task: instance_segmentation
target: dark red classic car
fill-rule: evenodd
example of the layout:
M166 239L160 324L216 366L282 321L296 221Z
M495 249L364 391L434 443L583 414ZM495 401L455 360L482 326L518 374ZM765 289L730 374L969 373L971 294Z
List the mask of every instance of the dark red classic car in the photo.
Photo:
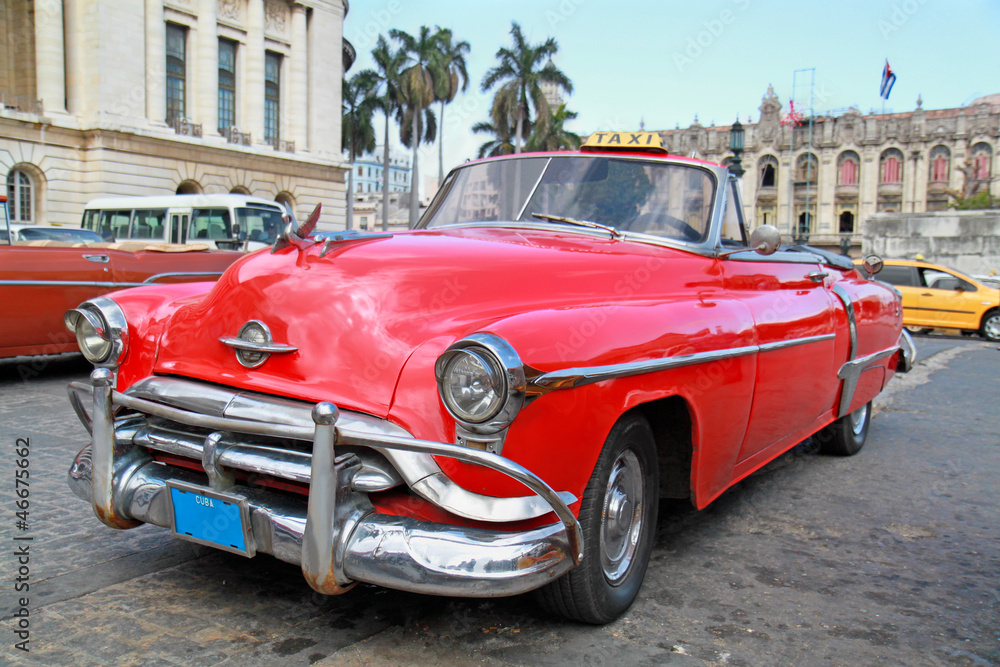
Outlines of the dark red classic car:
M209 251L207 247L138 243L79 243L50 240L18 241L10 236L5 196L0 195L0 307L3 313L3 325L0 329L0 358L24 355L51 354L78 350L75 337L64 327L63 318L66 310L94 297L123 288L149 284L214 281L241 255L235 252Z
M170 528L179 537L248 556L264 553L301 566L308 584L324 594L343 593L357 581L436 595L492 597L537 590L544 606L573 619L602 624L624 613L639 591L651 552L659 498L685 498L701 509L742 478L815 433L828 453L848 455L861 449L869 430L872 398L912 360L912 346L902 328L900 296L888 286L862 277L848 259L807 247L780 246L775 228L746 229L737 180L721 166L666 155L652 133L597 133L580 152L524 154L469 163L451 172L416 230L391 234L311 233L316 215L296 230L287 228L270 253L259 252L234 264L215 286L154 286L125 291L84 304L66 315L84 353L97 365L90 382L72 385L72 398L93 436L70 468L69 484L108 526L126 528L146 522Z

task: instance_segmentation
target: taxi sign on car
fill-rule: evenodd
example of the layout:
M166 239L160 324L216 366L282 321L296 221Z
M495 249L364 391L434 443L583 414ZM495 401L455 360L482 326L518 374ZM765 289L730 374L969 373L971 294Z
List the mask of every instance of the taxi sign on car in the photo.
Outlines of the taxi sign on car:
M668 153L658 132L602 132L598 131L591 134L582 146L580 150L597 150L601 151L616 150Z

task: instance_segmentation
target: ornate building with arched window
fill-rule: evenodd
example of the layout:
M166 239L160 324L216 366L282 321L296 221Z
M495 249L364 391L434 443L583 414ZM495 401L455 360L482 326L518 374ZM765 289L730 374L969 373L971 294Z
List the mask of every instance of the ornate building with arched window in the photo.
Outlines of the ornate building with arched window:
M0 177L5 180L12 220L41 224L78 225L86 202L97 197L238 192L279 200L303 219L318 202L324 204L321 226L344 225L346 160L341 150L341 80L354 59L354 49L342 36L347 0L90 0L83 2L0 0L0 145Z
M811 149L808 138L808 120L797 128L782 124L782 104L770 86L761 103L759 121L744 124L743 184L746 213L752 225L775 224L788 241L808 235L809 244L839 250L842 239L847 238L856 255L860 250L863 221L876 212L921 212L943 210L957 197L985 191L1000 199L1000 171L994 158L1000 142L1000 94L979 98L966 107L925 111L920 100L912 112L863 115L858 109L813 117ZM689 127L660 132L666 147L673 154L688 155L721 163L729 159L729 126L703 126L696 121Z

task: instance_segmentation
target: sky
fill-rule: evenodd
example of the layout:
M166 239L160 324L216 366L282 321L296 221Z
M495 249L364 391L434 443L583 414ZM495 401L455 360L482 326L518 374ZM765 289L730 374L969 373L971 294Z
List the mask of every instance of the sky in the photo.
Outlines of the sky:
M470 42L468 90L446 108L443 129L445 171L474 157L485 136L471 133L474 123L487 120L492 93L480 90L484 73L495 64L498 47L511 45L511 21L518 22L531 45L554 37L560 49L552 61L573 81L574 91L566 97L567 108L580 115L566 127L583 136L595 130L673 129L693 123L728 125L735 119L757 122L761 98L772 84L785 110L794 88L796 106L808 108L811 91L815 113L839 113L854 105L864 113L883 110L878 86L886 59L898 78L884 111L913 111L919 95L926 110L964 106L979 97L1000 92L1000 0L815 0L790 3L773 0L620 0L614 3L595 0L464 0L351 0L343 34L355 47L359 57L347 76L372 66L370 54L378 35L395 28L417 35L421 26L451 28L454 38ZM423 146L419 154L421 178L438 175L438 144ZM390 131L390 146L403 150L395 126ZM380 116L375 119L379 138L384 127Z

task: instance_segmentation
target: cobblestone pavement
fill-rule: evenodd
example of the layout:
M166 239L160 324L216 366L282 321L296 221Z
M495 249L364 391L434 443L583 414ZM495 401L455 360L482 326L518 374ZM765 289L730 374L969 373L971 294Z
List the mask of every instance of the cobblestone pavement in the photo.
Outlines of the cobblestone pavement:
M1000 404L1000 350L976 339L918 339L920 349L935 353L880 401L866 448L855 458L820 457L807 442L735 487L701 513L682 503L663 502L654 558L635 606L620 620L602 628L586 627L543 616L530 596L493 600L456 600L414 595L362 585L341 598L313 594L296 568L265 556L249 560L179 541L157 526L118 531L107 528L65 486L66 469L88 437L66 401L65 384L86 377L90 367L73 355L0 362L0 553L0 663L19 665L407 665L411 664L552 665L1000 665L1000 526L998 408ZM29 439L30 511L27 531L16 528L14 475L16 439ZM29 591L16 592L19 548L29 544ZM18 627L28 625L29 653L15 649Z

